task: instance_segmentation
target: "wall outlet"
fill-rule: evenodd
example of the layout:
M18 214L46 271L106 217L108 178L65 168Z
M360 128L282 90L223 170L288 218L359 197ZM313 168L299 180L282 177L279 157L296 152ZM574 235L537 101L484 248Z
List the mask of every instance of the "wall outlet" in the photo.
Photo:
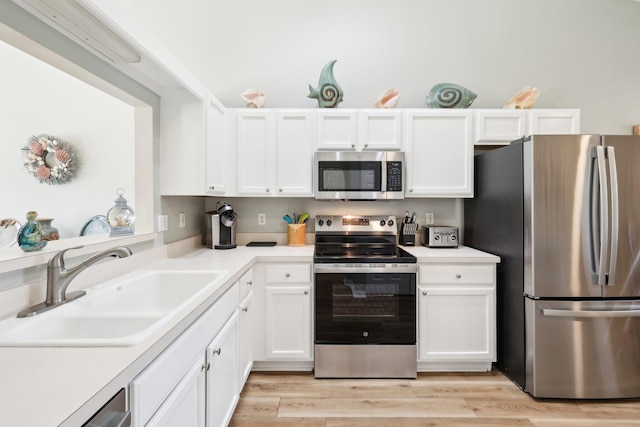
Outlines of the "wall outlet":
M159 232L168 230L168 215L158 215L157 220L157 228Z
M186 226L186 218L185 213L180 213L179 216L179 228L185 228Z
M426 225L431 225L435 224L435 218L434 213L426 213Z
M258 225L266 225L266 214L262 213L259 213L258 216Z

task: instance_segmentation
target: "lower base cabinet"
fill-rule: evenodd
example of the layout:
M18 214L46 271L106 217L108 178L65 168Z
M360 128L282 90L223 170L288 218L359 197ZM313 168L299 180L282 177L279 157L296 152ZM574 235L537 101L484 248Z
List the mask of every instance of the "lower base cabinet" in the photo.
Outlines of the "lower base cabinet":
M207 413L206 420L207 427L219 427L228 425L232 416L239 397L240 387L239 381L238 323L238 311L237 309L216 337L209 345L206 352L207 365L206 386Z

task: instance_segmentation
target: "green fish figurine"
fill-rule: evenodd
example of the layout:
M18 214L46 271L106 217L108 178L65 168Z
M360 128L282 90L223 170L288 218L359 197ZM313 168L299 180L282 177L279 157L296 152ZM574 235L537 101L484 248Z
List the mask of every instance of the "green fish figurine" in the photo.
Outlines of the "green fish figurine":
M441 83L434 86L427 97L427 107L432 108L468 108L473 102L477 96L474 92L461 86L450 83Z
M332 60L326 64L322 70L320 75L318 87L314 89L310 84L309 87L310 92L308 97L317 99L320 108L333 108L337 107L339 103L343 101L343 91L337 83L333 74L333 67L337 60Z

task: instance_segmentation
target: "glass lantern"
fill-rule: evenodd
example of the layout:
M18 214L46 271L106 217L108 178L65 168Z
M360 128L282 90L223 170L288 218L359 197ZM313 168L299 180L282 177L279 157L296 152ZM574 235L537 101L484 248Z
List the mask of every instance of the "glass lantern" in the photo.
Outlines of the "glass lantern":
M123 197L124 191L122 188L118 188L116 192L118 197L115 201L115 205L108 211L107 218L110 228L109 237L131 235L134 233L133 226L135 219L135 215L133 209L127 205L127 200Z

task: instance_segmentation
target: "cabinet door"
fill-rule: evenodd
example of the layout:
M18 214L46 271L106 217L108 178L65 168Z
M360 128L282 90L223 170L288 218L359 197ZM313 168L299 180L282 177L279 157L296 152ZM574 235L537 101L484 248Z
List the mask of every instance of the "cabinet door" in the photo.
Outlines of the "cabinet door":
M358 118L360 126L359 133L359 142L358 146L363 150L379 151L402 150L404 146L402 136L402 115L401 111L389 109L374 109L361 111Z
M236 310L222 329L207 348L207 367L206 389L207 411L206 427L215 427L226 426L229 422L239 398L238 349L238 310Z
M473 150L472 127L472 112L465 110L460 111L448 110L425 111L421 110L409 110L406 114L406 131L407 197L473 197Z
M205 149L206 153L206 177L205 190L207 194L214 195L222 195L226 193L227 189L227 180L231 176L228 167L229 160L228 155L230 151L226 129L226 119L225 108L212 95L208 94L206 101L206 124L205 135L206 145Z
M316 138L318 150L355 150L357 147L357 115L355 110L347 110L325 109L316 112L316 130L317 134Z
M283 359L310 360L312 343L311 330L311 290L309 285L293 286L281 286L267 285L266 290L266 359Z
M146 427L170 427L174 426L193 427L205 427L205 370L206 366L204 353L196 359L181 381L146 425Z
M418 316L418 331L419 361L432 362L495 361L495 286L476 286L460 287L453 285L448 286L435 287L419 286Z
M522 110L506 110L479 110L475 111L475 135L474 139L476 145L489 145L502 144L507 145L512 141L522 137L527 133L526 118L526 113Z
M273 117L271 111L240 111L236 113L237 173L237 193L248 195L270 196L273 190L270 185L275 181L273 164L275 163L274 146Z
M249 375L253 365L253 334L257 325L254 315L255 314L254 305L253 293L252 290L240 304L239 323L239 390L241 390Z
M529 134L576 134L580 133L580 110L576 109L564 109L560 110L546 109L534 110L529 110Z
M275 169L277 194L284 196L312 196L313 156L314 137L313 132L313 115L309 112L279 111L276 115L276 158Z

